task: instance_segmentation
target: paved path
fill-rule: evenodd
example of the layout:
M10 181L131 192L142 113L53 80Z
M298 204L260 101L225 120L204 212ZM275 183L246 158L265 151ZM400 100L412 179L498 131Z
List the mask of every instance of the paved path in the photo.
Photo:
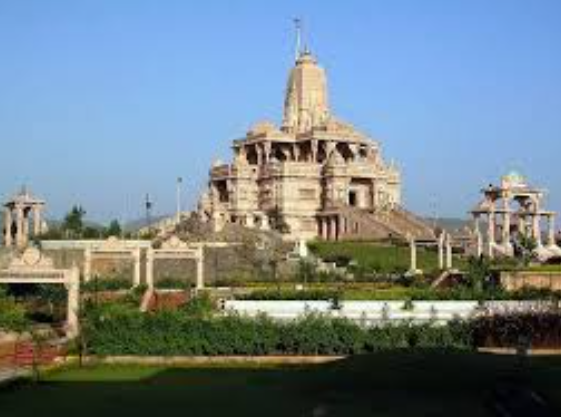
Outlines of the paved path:
M29 369L25 369L21 368L20 369L12 368L4 368L0 369L0 384L22 377L29 376L31 372L30 371Z

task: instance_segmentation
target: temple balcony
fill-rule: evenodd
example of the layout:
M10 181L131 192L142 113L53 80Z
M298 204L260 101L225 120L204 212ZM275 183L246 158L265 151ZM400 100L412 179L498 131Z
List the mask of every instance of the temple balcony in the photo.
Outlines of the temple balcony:
M229 178L231 175L231 168L229 164L225 164L221 165L213 166L210 171L211 179L214 180Z

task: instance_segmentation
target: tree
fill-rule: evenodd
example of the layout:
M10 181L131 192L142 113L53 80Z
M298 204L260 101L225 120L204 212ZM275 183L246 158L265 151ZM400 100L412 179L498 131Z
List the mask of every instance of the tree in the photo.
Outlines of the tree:
M120 223L115 219L110 222L110 223L108 227L105 232L107 237L116 236L120 236L122 233L122 229Z
M64 219L63 225L63 229L67 235L74 237L80 237L82 234L84 226L83 222L86 212L82 207L78 205L74 205L69 213L67 213Z
M85 239L97 239L103 237L103 231L96 227L89 226L85 226L83 230L82 237Z

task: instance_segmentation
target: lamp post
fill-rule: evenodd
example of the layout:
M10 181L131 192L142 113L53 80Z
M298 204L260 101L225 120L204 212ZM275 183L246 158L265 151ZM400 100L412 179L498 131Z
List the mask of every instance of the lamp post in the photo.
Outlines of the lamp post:
M183 181L182 177L178 177L176 183L176 220L177 224L179 224L181 219L181 188Z
M145 197L145 204L146 222L146 226L150 232L152 220L151 219L151 213L153 205L153 203L151 199L149 194L147 193Z

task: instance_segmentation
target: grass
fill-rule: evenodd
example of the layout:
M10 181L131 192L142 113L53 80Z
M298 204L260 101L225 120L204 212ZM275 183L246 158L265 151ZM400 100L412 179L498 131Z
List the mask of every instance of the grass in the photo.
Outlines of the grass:
M315 242L310 245L311 250L318 256L326 260L335 260L339 258L346 258L354 260L359 267L374 272L385 274L406 272L410 266L410 250L409 246L386 245L378 243L360 242ZM432 274L438 272L438 255L436 250L430 250L423 248L418 248L417 257L417 266L426 273ZM461 266L465 263L456 258L457 266Z
M366 416L494 416L489 406L492 391L497 383L508 378L528 384L540 393L559 411L561 406L561 358L530 358L524 367L513 357L487 355L463 352L411 351L394 351L365 356L357 356L336 363L296 367L235 365L226 363L221 366L189 367L101 366L61 370L49 373L40 384L24 383L0 390L0 415L15 417L37 416L48 410L49 415L79 415L83 417L106 415L131 416L139 417L161 415L210 416L310 416L314 415L359 417Z

